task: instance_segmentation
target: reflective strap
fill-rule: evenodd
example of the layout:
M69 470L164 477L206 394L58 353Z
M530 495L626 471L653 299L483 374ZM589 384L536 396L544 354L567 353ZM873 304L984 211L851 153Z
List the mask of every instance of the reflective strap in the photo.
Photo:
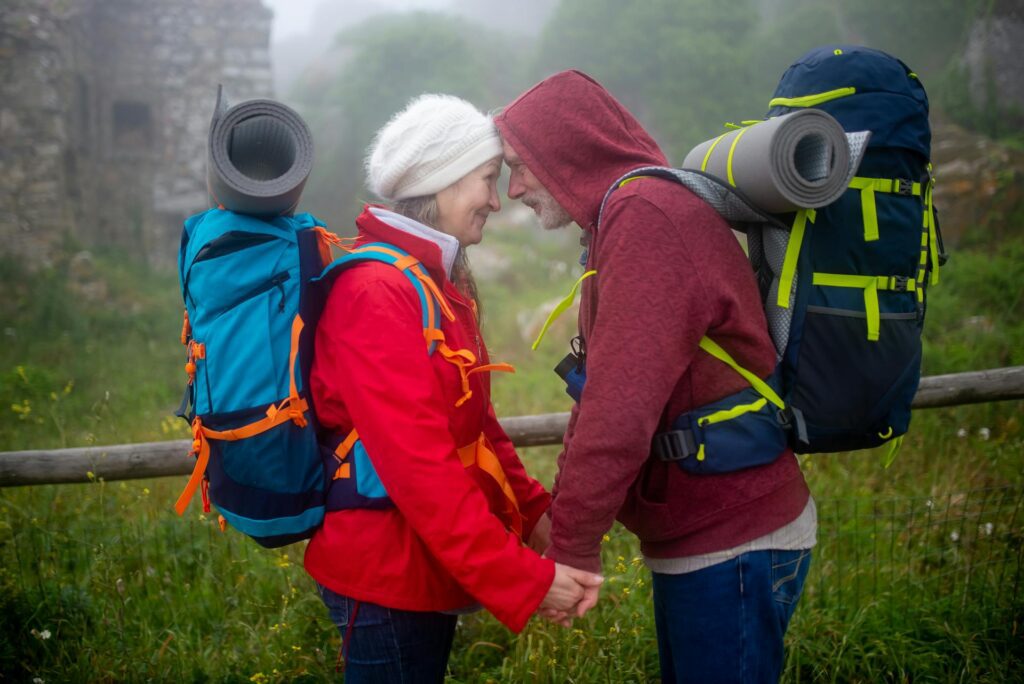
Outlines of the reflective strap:
M351 469L350 462L346 461L347 456L356 442L359 438L357 430L353 429L338 446L334 451L334 455L340 463L331 480L346 479L351 477Z
M756 120L742 120L739 125L731 122L727 122L723 125L727 128L735 130L754 125L761 123L768 119L760 119Z
M863 289L864 295L865 312L867 321L867 339L871 341L878 341L880 332L880 317L877 290L916 292L916 281L912 278L893 276L866 276L839 274L813 273L813 285Z
M265 417L250 424L229 430L217 431L204 427L197 416L193 422L193 453L197 454L197 461L186 487L175 504L175 510L182 515L200 483L204 474L209 457L209 447L207 439L215 439L227 441L236 441L257 435L290 420L300 427L307 426L305 414L308 409L308 402L298 396L295 378L295 365L298 349L298 341L304 326L301 317L297 315L293 321L290 357L290 395L279 404L268 407Z
M856 94L856 88L852 87L846 87L820 93L791 98L779 97L771 99L769 103L769 107L781 106L790 107L812 107L832 100L851 95Z
M437 328L425 328L423 334L429 348L429 346L435 343L440 343L444 341L445 337L442 331Z
M195 360L205 358L205 344L200 343L193 339L190 339L187 344L187 360L185 366L185 370L188 377L187 385L191 385L195 379L197 369L195 364Z
M284 423L290 420L295 421L294 413L305 413L308 409L308 402L304 399L299 399L295 403L290 396L276 406L272 405L268 408L265 418L241 427L222 431L217 431L202 427L202 433L208 438L226 441L236 441L257 435ZM305 418L300 426L305 427Z
M505 511L509 528L521 539L523 519L514 493L501 466L501 463L485 435L481 433L477 440L457 450L462 465L466 468L474 465L491 477L498 485L505 497L506 503Z
M291 345L289 357L290 389L289 401L293 404L292 414L292 418L298 427L305 427L306 423L305 419L302 415L301 411L296 412L299 400L296 378L296 362L298 354L301 334L304 327L304 323L300 315L297 314L293 321L291 335Z
M318 225L313 228L317 235L317 244L322 263L322 267L328 265L332 260L332 256L331 247L334 246L346 252L352 252L350 245L355 241L355 238L341 238L324 227Z
M891 441L883 460L883 468L890 468L902 446L904 436L901 436Z
M934 179L930 179L925 190L925 201L924 224L928 231L929 239L929 249L931 261L931 268L930 285L936 285L939 281L939 270L940 266L934 213L933 198L933 193Z
M571 306L584 280L596 274L597 270L589 270L584 273L575 282L567 296L559 302L548 316L537 337L530 348L535 351L552 323Z
M926 213L925 222L922 232L921 241L920 255L916 278L917 288L917 298L919 303L923 303L924 299L924 287L928 271L929 257L929 234Z
M502 372L515 373L515 368L511 364L502 362L492 363L479 366L473 368L468 371L467 375L472 375L479 372Z
M789 308L793 280L805 231L807 221L815 222L817 212L813 209L799 209L796 214L787 246L779 282L777 297L777 305L782 308Z
M203 435L203 426L200 418L196 417L192 424L193 436L192 453L196 455L196 463L184 490L176 501L174 508L179 516L183 514L203 478L209 458L209 446Z
M182 345L188 345L191 334L191 328L187 308L183 312L183 324L180 339Z
M719 143L730 131L728 131L719 136L712 142L703 159L700 169L703 172L705 172L711 156L714 150Z
M864 226L864 237L865 241L873 241L879 239L876 205L874 195L875 188L874 179L870 179L854 177L849 187L860 190L861 195L862 218Z
M401 257L395 261L394 266L400 270L404 271L418 264L420 262L413 256L408 254Z
M874 241L879 239L879 234L875 196L876 192L914 196L921 196L921 183L898 179L858 177L853 178L849 187L861 191L862 214L864 223L864 241Z
M455 315L447 301L446 297L444 297L434 281L423 269L421 265L418 264L409 269L425 287L432 296L446 318L450 321L455 321Z
M705 335L700 341L699 345L701 349L730 366L738 373L746 379L751 386L766 399L780 409L785 409L785 403L769 385L753 373L743 368L720 346Z
M736 187L733 175L733 160L735 151L740 138L747 132L748 128L744 128L737 133L731 144L727 159L727 178L730 185Z
M446 344L443 332L438 329L425 329L424 334L428 345L437 343L437 350L445 360L458 368L460 375L461 386L463 394L455 403L455 407L460 407L473 396L469 384L469 376L478 372L515 372L514 366L506 363L494 363L473 367L477 362L476 356L468 349L453 350Z
M419 261L414 258L380 244L375 244L357 248L353 253L370 252L377 252L392 256L395 260L394 265L401 270L410 270L434 297L442 312L450 321L455 321L455 316L446 300L431 277L425 272Z
M746 413L758 411L766 405L767 399L761 398L749 404L741 404L729 409L720 410L698 419L698 425L702 427L706 425L711 425L733 419Z
M469 384L467 368L476 363L476 357L467 349L453 350L442 340L437 349L444 359L458 368L460 375L461 386L463 394L455 403L455 407L460 407L473 396Z

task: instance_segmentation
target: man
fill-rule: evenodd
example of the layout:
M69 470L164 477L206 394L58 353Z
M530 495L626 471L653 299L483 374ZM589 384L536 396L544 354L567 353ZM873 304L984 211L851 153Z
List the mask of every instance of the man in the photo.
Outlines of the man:
M546 555L558 562L595 572L600 571L600 542L616 518L640 538L643 557L653 573L654 606L663 681L728 682L777 681L783 664L783 635L802 588L816 534L815 508L794 454L787 448L770 464L719 475L692 475L651 455L652 438L679 415L744 389L748 384L734 369L697 347L703 335L713 339L744 367L765 378L776 363L752 268L723 218L688 190L669 180L645 176L613 191L598 221L604 195L617 179L639 167L668 164L664 154L636 119L606 90L581 72L567 71L548 78L519 97L496 117L511 174L508 195L534 208L545 229L578 223L587 249L586 268L598 272L583 282L579 324L587 377L580 402L573 406L553 491L551 543Z

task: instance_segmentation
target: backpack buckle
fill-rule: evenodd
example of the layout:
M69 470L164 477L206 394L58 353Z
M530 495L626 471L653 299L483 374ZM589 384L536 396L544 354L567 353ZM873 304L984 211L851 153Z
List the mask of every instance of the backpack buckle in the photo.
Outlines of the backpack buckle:
M913 183L911 180L901 178L896 180L896 192L901 195L906 195L908 196L913 195Z
M908 292L908 285L910 278L907 276L894 276L892 279L892 285L891 290L898 292Z
M680 461L693 456L697 453L698 449L693 431L688 429L672 430L655 434L652 443L652 454L661 461L670 462Z

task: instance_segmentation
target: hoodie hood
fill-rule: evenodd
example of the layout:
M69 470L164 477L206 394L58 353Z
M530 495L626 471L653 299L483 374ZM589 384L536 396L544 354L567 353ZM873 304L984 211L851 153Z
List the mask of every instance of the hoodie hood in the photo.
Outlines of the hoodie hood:
M666 166L668 162L662 151L633 115L602 86L580 71L564 71L542 81L520 96L495 117L495 122L504 140L513 147L527 167L582 228L593 231L604 194L613 182L630 171L643 166Z

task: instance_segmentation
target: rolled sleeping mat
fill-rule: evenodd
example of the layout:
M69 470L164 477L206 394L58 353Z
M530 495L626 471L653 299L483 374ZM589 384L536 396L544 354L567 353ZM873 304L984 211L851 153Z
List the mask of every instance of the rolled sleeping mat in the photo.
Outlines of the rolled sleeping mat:
M209 191L215 204L235 212L260 216L290 214L295 211L313 164L313 146L311 133L305 121L292 109L280 103L265 99L250 100L228 108L221 87L218 87L217 100L209 132L207 178Z
M776 117L734 130L696 146L685 157L681 168L702 171L717 177L743 193L750 202L763 211L775 214L787 213L804 208L819 208L832 203L845 191L855 174L871 132L847 133L832 116L819 110L807 109Z

